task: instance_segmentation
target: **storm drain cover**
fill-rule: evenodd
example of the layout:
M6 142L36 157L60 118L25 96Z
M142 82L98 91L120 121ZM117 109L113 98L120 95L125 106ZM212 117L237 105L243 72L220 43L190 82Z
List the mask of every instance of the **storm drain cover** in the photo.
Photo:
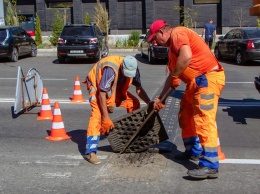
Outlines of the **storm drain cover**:
M113 121L115 127L110 132L107 138L114 152L119 152L124 149L126 145L131 138L142 124L148 115L147 105L146 107L139 109L125 115ZM147 150L151 146L159 143L168 139L168 136L165 129L160 117L159 113L154 113L147 122L142 128L124 152L127 153L134 153L141 152Z

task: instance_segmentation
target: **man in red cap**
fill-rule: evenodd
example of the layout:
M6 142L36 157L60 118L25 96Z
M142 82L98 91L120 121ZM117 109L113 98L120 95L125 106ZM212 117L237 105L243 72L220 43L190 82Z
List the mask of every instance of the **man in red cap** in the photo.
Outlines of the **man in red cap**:
M188 170L188 175L195 178L217 178L219 165L218 150L218 139L216 123L216 116L219 97L225 84L225 77L224 70L210 50L208 46L202 38L195 32L185 27L180 26L174 28L170 26L163 20L156 20L150 27L150 34L149 41L155 40L160 44L169 47L168 58L168 68L170 72L167 78L163 89L160 95L153 105L158 111L165 106L160 101L163 94L171 88L177 88L180 84L180 80L186 84L186 88L183 95L180 103L179 120L179 125L182 130L182 136L185 148L185 152L174 156L175 159L184 160L199 160L198 168L193 170Z

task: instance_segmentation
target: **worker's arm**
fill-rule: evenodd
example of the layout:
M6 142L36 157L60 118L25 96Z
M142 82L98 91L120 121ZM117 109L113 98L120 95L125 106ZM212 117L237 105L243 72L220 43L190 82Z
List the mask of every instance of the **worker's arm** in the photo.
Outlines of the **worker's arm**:
M192 53L190 47L191 46L185 45L181 47L179 51L179 55L177 59L175 67L173 71L171 71L165 82L164 88L163 89L159 97L160 98L168 91L171 86L172 88L173 77L177 79L188 66L190 62L192 57Z
M150 99L145 91L142 87L136 87L136 92L139 97L147 104L150 102Z
M188 66L191 60L192 56L192 54L190 46L186 45L185 45L181 47L179 51L179 55L177 59L175 67L173 71L171 71L171 76L175 76L179 77L182 73Z

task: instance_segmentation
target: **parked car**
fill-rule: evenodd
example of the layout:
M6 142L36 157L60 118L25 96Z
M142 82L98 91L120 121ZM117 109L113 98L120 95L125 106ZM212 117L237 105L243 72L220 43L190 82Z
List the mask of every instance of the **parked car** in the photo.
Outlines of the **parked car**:
M162 45L158 44L154 39L152 42L148 42L148 40L150 33L150 29L146 34L145 36L141 36L140 39L142 39L141 43L140 44L141 57L146 58L144 57L148 57L148 62L151 64L155 63L158 59L168 59L168 47L160 46Z
M58 40L57 55L59 63L64 63L66 58L66 57L85 58L92 58L98 60L108 55L109 50L107 45L106 38L106 33L101 33L100 29L93 23L89 24L69 24L65 25Z
M219 38L214 49L214 53L217 59L220 59L225 57L228 58L235 59L237 64L242 65L246 64L247 61L254 60L259 60L260 58L260 28L237 28L230 31L224 36L220 36Z
M260 94L260 74L259 72L259 77L255 77L255 80L254 81L255 87Z
M34 40L23 28L16 26L0 26L0 58L8 58L10 61L15 62L19 60L17 59L21 56L28 55L32 57L36 57L37 53L37 48L36 44Z

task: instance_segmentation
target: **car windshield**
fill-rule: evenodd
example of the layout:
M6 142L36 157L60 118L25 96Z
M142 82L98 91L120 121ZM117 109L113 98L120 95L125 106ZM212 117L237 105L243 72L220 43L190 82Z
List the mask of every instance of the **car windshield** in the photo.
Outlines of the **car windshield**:
M7 35L7 33L5 29L0 29L0 41L4 41Z
M94 33L91 27L85 26L83 27L64 27L63 32L62 30L61 36L94 36Z
M251 30L246 30L246 35L247 33L248 38L260 38L260 29L249 29Z

